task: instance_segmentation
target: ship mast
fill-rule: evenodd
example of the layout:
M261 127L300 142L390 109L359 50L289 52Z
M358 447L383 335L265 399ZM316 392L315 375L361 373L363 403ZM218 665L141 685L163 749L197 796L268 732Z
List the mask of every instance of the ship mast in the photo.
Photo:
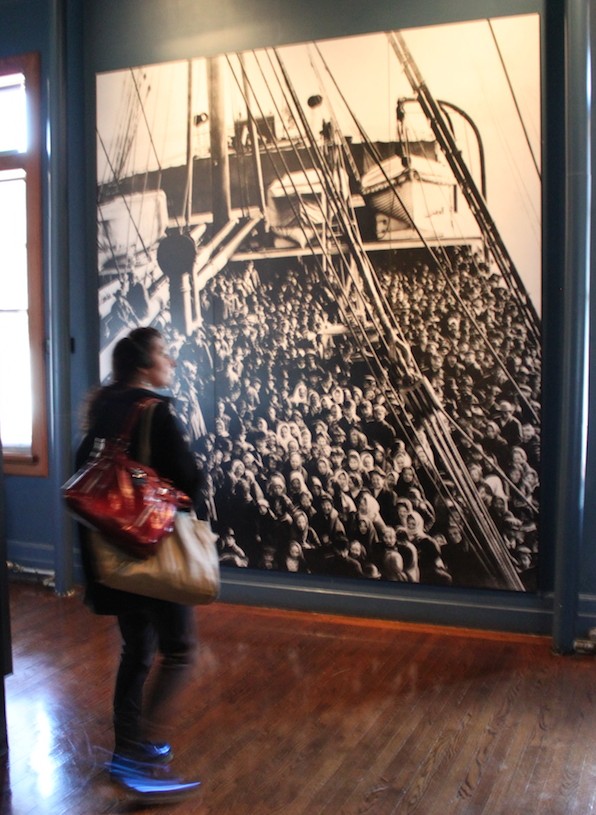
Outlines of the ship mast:
M228 149L225 119L225 103L223 89L223 56L208 58L207 66L208 70L211 162L212 170L213 220L214 232L225 226L231 220L231 208L230 175Z

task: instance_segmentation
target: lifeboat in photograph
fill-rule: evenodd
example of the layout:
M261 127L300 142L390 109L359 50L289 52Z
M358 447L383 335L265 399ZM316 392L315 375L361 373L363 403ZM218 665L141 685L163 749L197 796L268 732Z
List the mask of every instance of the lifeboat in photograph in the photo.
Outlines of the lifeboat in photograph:
M453 221L456 214L457 194L455 179L447 166L425 156L411 156L406 158L396 155L383 160L366 172L361 179L361 193L366 203L375 212L377 240L390 239L401 233L414 230L414 224L420 233L434 237L450 236L453 231Z
M267 215L270 228L274 234L276 245L280 246L293 244L304 247L313 241L318 242L324 236L325 230L333 227L333 215L336 210L331 199L338 198L343 202L349 197L349 180L346 172L340 168L332 172L330 189L325 189L319 169L311 168L303 171L288 173L269 185L266 196Z
M166 233L168 222L168 210L166 194L163 189L135 193L123 194L98 203L98 267L100 275L105 272L112 275L126 258L130 259L141 253L147 253L150 249L154 249Z

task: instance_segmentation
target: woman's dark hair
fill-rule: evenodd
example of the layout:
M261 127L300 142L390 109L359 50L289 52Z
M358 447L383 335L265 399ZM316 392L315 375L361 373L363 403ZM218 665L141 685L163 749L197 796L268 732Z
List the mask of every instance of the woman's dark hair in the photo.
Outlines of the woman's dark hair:
M150 327L142 327L134 329L127 337L120 340L114 348L112 358L112 378L115 383L127 384L133 379L140 369L146 369L152 367L151 351L154 341L161 338L161 334L157 329Z

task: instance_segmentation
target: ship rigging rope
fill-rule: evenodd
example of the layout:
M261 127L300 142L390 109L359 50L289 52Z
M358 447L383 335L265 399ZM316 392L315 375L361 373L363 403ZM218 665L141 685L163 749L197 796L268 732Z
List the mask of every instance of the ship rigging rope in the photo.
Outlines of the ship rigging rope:
M156 189L160 190L162 185L163 169L157 148L153 137L151 125L148 120L143 99L141 98L140 89L133 72L133 81L140 109L146 129L149 140L150 146L157 164L158 171ZM180 228L179 216L176 211L173 216L177 227ZM145 169L145 178L149 170Z
M428 448L428 435L434 440L436 450L441 452L441 458L459 488L458 494L453 493L444 482L438 471L436 473L423 465L429 476L435 483L438 492L445 499L459 505L459 498L465 498L469 506L473 506L476 510L468 517L465 512L462 519L470 542L487 571L494 577L494 563L498 564L499 572L495 577L504 579L507 588L519 588L519 580L507 555L503 551L503 543L493 522L472 485L467 483L466 468L446 428L440 430L438 439L436 431L436 421L421 420L426 424L426 430L418 430L405 410L401 418L394 405L404 403L373 348L373 357L377 363L377 370L371 369L376 376L382 373L386 391L393 397L388 404L399 426L401 426L406 437L415 439L420 447ZM359 337L355 332L355 323L345 320L357 343L361 346L362 339L372 348L365 326L354 312L350 300L345 295L341 280L336 280L337 274L335 268L331 264L332 276L328 281L335 292L341 312L346 316L346 309L351 310L357 326L360 330ZM319 151L317 164L319 172L329 192L332 203L336 205L338 215L345 214L346 201L340 201L333 180L333 171ZM343 218L344 236L352 246L354 255L361 258L362 247L349 217ZM315 140L308 127L297 99L292 97L308 135L307 141L317 149ZM307 211L306 215L313 233L324 249L321 239ZM346 263L345 255L332 229L329 234L337 244L341 259ZM391 349L386 343L383 331L379 331L379 338L391 358ZM291 93L292 89L289 80L277 55L285 79ZM478 536L475 527L480 524L481 540ZM482 541L488 544L490 555L485 551ZM348 264L348 273L352 275L351 264ZM355 282L356 289L360 288L357 284L360 280ZM418 370L418 380L422 379ZM409 428L404 427L404 419Z
M383 174L386 182L409 220L412 227L416 232L447 282L453 294L480 335L486 343L493 357L513 386L516 387L504 363L478 324L473 315L462 301L458 291L454 287L443 265L416 224L410 212L406 203L400 195L397 188L391 181L384 169L381 158L367 134L358 121L352 109L333 76L317 44L314 43L315 48L327 72L330 76L349 114L356 125L365 144L370 154ZM339 128L338 121L331 105L328 106L334 127L340 132L342 146L352 168L356 168L347 142ZM434 231L435 240L440 240L428 204L424 186L421 183L421 190L425 202L429 220ZM310 63L322 89L325 90L325 84L310 51ZM439 249L445 265L453 271L450 260L444 246L439 245ZM406 129L404 128L404 138L409 152ZM359 180L358 172L354 172L355 179Z
M358 230L354 228L353 221L353 217L344 222L344 230L346 234L351 235L351 242L353 246L358 245L357 255L361 258L366 257L365 262L370 270L374 272L371 268L361 243ZM304 146L308 151L310 155L311 161L315 167L318 166L320 176L325 174L325 170L328 166L325 158L320 155L315 156L308 145L316 145L316 141L313 134L309 132L306 138L302 137ZM334 179L329 180L329 174L327 174L326 181L326 186L331 204L336 207L336 213L339 215L343 214L340 206L346 202L335 200L338 198ZM351 265L347 262L342 248L336 237L334 237L337 249L348 269L348 273L351 277L355 288L360 281L360 279L354 277L351 269ZM394 316L390 307L386 300L383 301L381 312L387 315ZM377 316L378 312L373 309L370 313L370 318L373 323L377 323ZM333 225L328 218L327 226L329 232L333 237ZM299 154L296 150L296 156L303 170L305 171L305 167ZM381 288L377 280L375 287L378 293L384 298ZM297 100L294 97L293 101L297 110L301 113L301 108ZM391 328L401 334L400 326L396 323ZM415 365L414 360L410 358L406 367ZM416 374L410 369L410 374L421 376L420 370L416 370ZM402 334L401 339L404 348L408 346ZM314 234L316 234L315 224L309 223ZM394 354L388 345L386 351L391 356ZM284 78L287 85L289 85L289 79L286 74ZM310 238L304 230L306 240L310 243ZM384 339L383 331L379 331L379 336ZM283 86L278 78L279 85L283 93ZM366 337L365 326L360 326ZM298 214L292 204L293 211L297 217ZM285 131L289 141L291 142L288 131ZM311 192L316 193L311 183ZM288 178L292 183L292 177L289 173ZM307 123L303 121L303 126L308 127ZM297 124L295 115L292 115L296 124ZM295 184L294 191L298 194ZM354 319L356 315L354 313L351 318ZM275 73L275 66L271 65ZM288 103L288 108L290 111L290 106Z
M346 138L345 137L337 119L333 106L330 103L327 105L330 116L334 135L339 135L341 148L345 159L349 165L353 176L356 181L360 182L360 174ZM328 98L325 85L319 69L313 57L313 45L318 53L320 53L315 42L308 47L309 61L321 89Z
M541 171L537 161L521 111L502 52L498 42L495 30L490 19L487 19L487 23L503 70L520 123L538 178L541 179Z
M158 173L157 190L161 189L161 185L163 170L156 146L154 140L151 127L147 117L144 103L141 97L139 85L133 72L132 77L140 109L146 129L150 145L158 167ZM144 175L147 175L148 170L146 170Z
M346 260L345 257L341 248L338 243L338 250L345 264ZM416 365L416 372L415 376L421 377L422 375ZM365 326L361 323L360 327L363 331L365 330ZM384 339L382 332L380 332L380 336L381 340L385 340ZM390 349L386 345L386 349L389 354L391 353ZM313 229L314 234L316 234L316 232L314 232L314 224L311 223L310 225ZM354 284L357 285L357 281L353 279ZM321 169L324 169L325 165L324 162ZM414 372L410 370L409 374L413 374ZM374 312L373 315L373 323L375 322L374 317ZM354 313L351 318L354 319ZM351 269L347 270L351 273ZM377 359L377 363L381 361ZM508 378L510 376L507 371ZM449 284L451 285L450 281L448 280ZM341 287L339 291L342 291ZM366 333L364 333L364 336L366 336ZM349 325L349 319L347 322L348 322ZM389 308L388 304L387 307ZM352 235L353 237L353 232ZM336 241L337 243L337 238Z
M314 46L325 69L333 83L334 87L359 133L363 145L371 158L381 172L386 183L407 217L411 228L415 231L419 239L439 267L441 262L421 231L412 216L406 203L403 199L384 167L382 158L363 126L356 116L352 107L339 86L324 57L317 43L313 43ZM445 249L441 245L440 249L447 266L451 265ZM435 238L439 239L435 228ZM405 144L408 153L409 145Z
M354 112L337 82L317 44L314 43L322 63L333 82L334 86L353 121L368 152L381 171L388 186L392 191L398 202L406 214L412 227L435 262L440 266L440 261L413 219L406 205L385 169L382 163L382 159ZM535 324L530 319L527 307L527 295L522 296L519 283L515 276L503 274L503 279L520 305L529 331L534 334L536 330ZM449 261L442 247L443 255L449 267Z
M375 377L381 378L385 392L393 391L393 384L389 381L386 369L371 341L365 323L361 321L360 317L346 292L345 285L331 261L331 275L328 268L324 269L317 254L315 249L304 228L304 233L316 264L321 274L321 279L326 281L335 297L343 320L348 327L363 357L366 361ZM328 221L328 233L336 245L336 250L348 274L352 279L355 291L359 289L349 261L346 257L336 235L329 229L331 225ZM320 247L322 256L325 257L325 246L322 238L311 219L308 209L305 213L310 228ZM284 157L280 152L279 156L286 171L290 172ZM300 154L296 150L296 155L299 163L304 168ZM296 217L299 215L290 198L290 203ZM385 337L379 327L379 339L383 342ZM264 142L265 151L270 155L268 144ZM366 303L361 292L359 292L364 308ZM371 359L375 361L376 369L371 363ZM411 435L418 437L415 429ZM389 354L391 350L387 348L385 353ZM363 350L365 345L369 355ZM291 173L287 178L292 179Z
M146 111L139 84L135 76L135 72L131 68L132 89L129 89L127 108L129 113L125 119L125 123L116 141L116 147L114 151L117 158L117 164L111 157L104 141L96 127L96 133L112 176L112 181L123 201L128 213L130 222L133 226L136 234L140 241L144 252L148 256L149 252L146 246L127 200L126 195L121 186L122 174L138 129L138 112L140 112L145 125L150 147L153 153L157 166L157 175L156 190L160 190L162 185L163 168L153 136L152 129L147 117ZM178 212L173 214L177 226L179 226ZM145 169L144 176L147 177L148 169ZM105 186L109 181L99 187ZM135 99L137 104L132 104Z
M325 216L327 238L331 239L348 275L351 279L355 289L359 289L359 279L354 275L349 258L345 255L345 251L333 229L333 225L329 217ZM340 280L340 284L334 292L340 305L345 301L353 322L358 324L362 335L369 346L369 353L376 357L376 353L372 344L368 339L365 324L361 322L359 316L346 295L345 288ZM289 204L295 217L303 232L305 239L322 274L325 275L327 271L320 262L317 253L310 236L302 223L301 214L296 208L291 198L288 197ZM326 256L326 247L316 225L312 220L307 208L303 214L313 235L319 245L322 257ZM299 194L292 175L283 154L278 149L278 155L286 173L286 177L293 188L297 199ZM298 151L294 145L295 156L305 175L313 195L317 192L306 174L306 168ZM268 145L264 142L265 151L270 159L280 183L283 177L277 170ZM316 157L309 151L312 163L316 168ZM377 356L378 370L384 370L381 361ZM379 336L384 341L383 332L379 329ZM387 354L391 354L391 349L387 346L386 350ZM371 317L374 324L374 311L371 311ZM262 115L261 103L257 103ZM363 293L359 291L359 297L363 299ZM346 317L345 308L343 308L344 317ZM304 147L309 150L305 142ZM334 273L334 266L330 265ZM348 325L351 321L345 320ZM233 71L236 82L237 78Z
M335 250L343 265L347 275L351 280L364 306L369 308L369 318L373 325L377 324L377 329L380 342L385 345L385 351L388 357L392 357L396 349L386 345L385 335L377 319L377 312L367 303L361 290L361 279L355 275L350 259L346 256L344 248L334 230L331 220L326 216L326 237L334 242ZM346 293L344 281L340 280L337 286L333 280L334 292L347 326L353 331L356 325L368 348L369 355L373 357L377 365L376 375L383 371L383 378L387 376L382 362L369 339L366 325L361 319ZM312 234L318 243L323 257L327 254L327 246L323 243L323 239L311 218L307 209L304 213ZM304 235L322 275L326 275L329 270L324 268L321 264L310 236L302 224ZM298 192L284 157L280 151L279 156L289 179L298 198ZM294 147L297 160L305 174L306 172L302 159L298 151ZM289 202L296 219L300 216L290 197ZM316 168L316 158L311 152L311 160ZM264 142L265 152L270 156L270 150ZM335 268L331 264L332 274L336 274ZM310 183L311 191L315 193L314 187ZM335 186L332 184L332 191L335 195ZM328 284L333 282L327 279ZM351 318L350 322L347 311Z
M512 574L512 568L507 555L503 561L502 541L484 505L480 500L472 485L468 483L467 470L446 428L437 435L435 425L428 426L428 434L432 433L436 449L442 449L441 457L449 472L460 488L460 493L466 497L469 506L476 506L476 514L482 519L484 515L482 534L489 544L504 574L509 573L509 577L515 584L516 576ZM368 270L374 272L368 258L362 247L358 231L353 229L353 224L350 219L344 218L345 236L352 247L355 255L360 261L363 256L366 260L366 266L361 269L365 277ZM293 96L294 104L301 115L302 111L293 91L289 78L283 67L279 55L277 55L289 89ZM381 308L388 310L393 315L386 300ZM326 163L322 161L321 170L329 172ZM303 126L308 129L308 123L303 119ZM378 281L375 273L375 284L380 289ZM392 385L391 389L397 397L398 395ZM338 200L339 205L346 203ZM415 431L413 423L411 429ZM310 140L313 141L311 133Z
M435 488L445 503L461 509L462 522L466 531L468 540L485 566L493 562L485 550L486 542L503 575L508 576L508 588L519 588L518 580L500 535L486 507L471 481L467 469L447 428L440 420L440 414L436 412L437 400L432 397L433 410L429 412L428 390L420 389L410 391L403 415L406 420L405 425L398 416L398 421L406 437L414 437L422 449L434 448L445 468L446 474L433 462L428 466L424 464L424 468ZM415 414L421 415L420 428L415 426L411 417ZM495 576L492 568L488 568L489 572Z
M427 86L409 50L402 34L398 31L390 31L387 35L404 73L416 94L422 108L426 114L435 135L477 221L505 280L518 299L523 308L522 312L525 316L528 327L539 343L540 333L540 319L488 209L486 203L477 188L466 164L463 160L451 133L445 122L445 118Z
M469 476L467 468L449 432L447 424L451 423L456 429L461 430L456 422L443 410L426 379L411 389L406 389L405 398L399 399L405 408L402 415L395 416L406 437L414 435L420 448L427 449L430 439L444 464L457 490L452 489L442 476L437 466L425 467L426 471L443 499L461 507L460 499L475 510L472 514L463 518L469 536L481 547L481 541L477 538L476 525L481 524L484 539L495 542L493 547L500 553L502 548L502 540L487 510ZM420 427L416 427L413 420L414 415L421 416Z
M499 477L507 486L510 492L514 492L519 500L523 501L531 512L535 515L536 510L530 499L524 494L504 471L500 466L483 451L482 446L477 443L449 414L442 405L438 409L445 418L462 437L472 446L476 448L485 462L494 468L495 472Z
M314 226L314 224L312 224L310 225ZM363 324L362 325L361 323L362 327L364 327ZM420 372L418 372L420 375L421 376ZM340 248L340 252L341 254L341 250ZM345 260L345 256L343 259ZM348 305L349 307L349 303L348 301ZM381 361L379 360L378 360L379 362ZM322 266L321 269L322 271ZM341 285L341 280L340 283ZM460 430L461 432L461 427ZM451 421L453 421L452 419Z
M394 391L394 395L399 398L393 387L392 383L388 380L383 365L369 339L365 324L361 322L351 303L348 298L345 298L345 286L341 280L336 286L333 281L332 288L333 290L347 325L352 326L351 330L355 339L360 346L364 359L366 356L362 351L362 339L368 347L369 354L375 361L377 365L376 371L372 370L378 376L379 372L383 371L385 382L385 387L390 391ZM418 434L413 424L408 428L403 427L403 423L398 415L392 410L395 418L403 429L406 436L418 438ZM347 262L343 250L334 236L338 252L346 266ZM321 244L321 249L324 248L313 223L309 221L311 220L306 212L311 229ZM353 273L351 268L348 264L348 273L352 278L353 283L356 289L358 281L354 279ZM450 417L447 418L457 427L460 433L465 436L465 434ZM376 321L373 309L370 315L373 325ZM379 337L382 342L384 339L383 332L379 331ZM354 331L355 325L358 329L358 337ZM386 345L386 353L391 354L390 350ZM351 312L351 323L347 312ZM328 277L327 279L328 284L332 282ZM317 259L317 262L321 270L323 270ZM331 269L335 274L335 268ZM417 376L421 376L419 370ZM300 162L300 155L297 156ZM285 166L287 172L287 165Z
M134 219L130 205L125 194L120 189L121 185L119 180L115 180L117 187L129 216L130 223L133 227L140 242L143 250L148 257L149 255L149 251L143 239L143 237ZM108 165L112 168L111 160L101 135L97 131L97 137L104 152ZM97 204L102 204L99 200Z
M436 252L430 245L415 223L405 203L383 167L381 158L373 143L359 121L333 76L316 42L315 47L326 70L334 83L335 87L360 134L363 144L383 174L387 183L407 215L413 228L417 233L425 248L431 256L453 295L481 338L482 338L495 361L532 414L535 420L540 420L533 407L521 391L498 352L488 338L484 329L478 322L473 313L462 299L445 267L449 267L453 273L450 260L443 245L440 249L444 262L442 263Z
M135 92L130 83L127 83L125 97L123 101L124 115L118 117L119 126L115 141L114 150L114 158L112 161L112 180L117 182L120 181L124 174L124 169L129 157L131 146L134 140L130 134L132 128L136 128L138 124L138 120L135 114ZM122 81L127 81L124 77Z
M415 231L419 239L436 263L440 266L440 261L413 218L406 203L401 196L397 188L383 166L383 161L381 156L359 120L355 114L345 95L339 86L324 57L317 43L313 43L317 53L340 98L357 129L363 144L368 153L381 172L385 181L407 217L411 228ZM447 255L442 245L440 248L446 263L450 265ZM433 224L435 239L438 239L438 234ZM406 151L409 152L409 145L406 141ZM325 84L320 79L322 85Z
M316 156L319 176L324 183L328 199L334 208L337 221L340 225L352 251L353 256L360 269L362 282L366 283L367 292L376 306L376 312L388 337L391 359L396 352L402 356L402 363L411 374L414 363L405 338L392 310L386 298L375 271L363 247L359 231L354 221L353 213L349 213L346 202L340 194L335 183L335 174L317 144L283 63L279 54L274 51L285 82L307 138Z

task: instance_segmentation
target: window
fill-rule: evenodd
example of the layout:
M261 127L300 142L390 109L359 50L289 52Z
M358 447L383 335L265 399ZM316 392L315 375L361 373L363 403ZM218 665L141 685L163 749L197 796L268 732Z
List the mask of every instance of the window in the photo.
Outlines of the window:
M39 61L36 54L0 59L0 383L0 433L4 454L5 471L10 474L47 475L47 442L42 255L40 101Z

